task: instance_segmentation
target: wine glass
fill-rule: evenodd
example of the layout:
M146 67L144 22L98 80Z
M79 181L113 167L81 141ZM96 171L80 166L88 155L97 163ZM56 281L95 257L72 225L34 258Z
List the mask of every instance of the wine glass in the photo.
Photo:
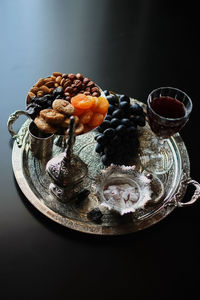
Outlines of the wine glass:
M147 115L149 124L154 136L151 140L151 143L148 149L143 149L140 155L141 164L145 170L158 174L162 174L166 172L171 168L173 161L173 156L168 142L167 141L168 139L181 130L189 119L190 114L192 110L192 102L188 95L184 92L176 88L170 87L161 87L152 91L149 95L147 101Z

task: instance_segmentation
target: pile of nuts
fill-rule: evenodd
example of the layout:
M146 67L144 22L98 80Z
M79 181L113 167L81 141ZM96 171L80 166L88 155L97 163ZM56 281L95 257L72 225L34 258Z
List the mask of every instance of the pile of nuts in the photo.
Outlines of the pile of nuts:
M47 133L67 134L67 130L69 125L70 116L75 115L75 134L80 134L89 131L101 123L106 113L101 114L96 111L91 111L75 108L71 101L76 96L80 94L88 100L87 98L96 98L89 101L96 102L96 106L102 105L102 99L100 90L93 81L79 73L75 74L63 74L59 72L53 72L51 76L46 78L40 78L34 86L30 90L28 93L26 103L27 101L26 111L40 130ZM102 108L97 107L97 108L101 113Z
M79 93L96 97L99 97L101 93L99 89L95 84L95 83L88 78L79 73L75 74L66 74L59 72L53 72L51 76L46 78L42 78L38 80L38 81L30 90L27 97L27 104L29 104L32 98L38 96L36 97L41 97L45 95L46 94L51 94L55 88L60 88L64 91L65 100L70 101L71 98Z

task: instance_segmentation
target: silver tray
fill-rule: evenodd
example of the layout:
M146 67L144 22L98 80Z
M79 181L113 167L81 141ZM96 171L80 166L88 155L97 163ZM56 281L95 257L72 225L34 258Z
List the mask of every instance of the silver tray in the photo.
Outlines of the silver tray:
M40 160L33 156L29 148L28 137L28 127L31 120L27 120L22 126L17 134L14 135L15 140L12 153L12 164L14 173L19 186L26 197L39 211L52 220L66 227L82 232L101 235L117 235L130 233L144 229L162 220L177 207L184 207L193 204L200 196L200 184L190 178L190 163L186 147L179 134L170 138L168 143L173 155L173 165L169 171L163 175L159 175L159 179L163 182L165 194L160 203L148 205L144 209L121 216L108 211L104 213L100 224L90 221L86 214L98 205L98 200L91 190L90 196L80 203L73 202L65 204L58 201L53 197L49 190L50 180L45 171L47 159ZM98 155L95 151L96 142L94 139L94 132L91 132L77 137L74 147L74 151L88 166L88 174L86 182L87 187L89 190L96 174L104 167ZM140 129L139 135L141 148L149 146L152 136L147 124L145 127ZM188 184L193 184L196 189L190 201L186 203L182 202L187 188ZM8 125L10 133L13 135L12 124L19 116L19 111L12 114L9 118ZM53 156L63 151L57 142L59 137L55 135L53 146ZM140 168L139 159L136 164L139 170Z

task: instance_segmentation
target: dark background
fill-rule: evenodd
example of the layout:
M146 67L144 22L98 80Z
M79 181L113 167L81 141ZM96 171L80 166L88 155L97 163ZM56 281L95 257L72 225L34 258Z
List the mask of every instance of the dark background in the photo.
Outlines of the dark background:
M200 202L188 208L177 208L167 218L146 230L125 236L111 237L93 236L73 231L58 225L41 214L26 200L16 183L13 175L11 161L12 143L8 133L6 123L9 115L16 110L25 108L25 98L30 87L41 77L46 77L54 71L70 73L80 72L91 78L103 88L126 94L145 102L148 94L152 89L162 86L173 86L184 90L192 99L194 106L190 120L182 131L181 135L187 147L191 162L191 177L200 182L199 161L199 135L198 131L200 110L199 99L199 33L198 8L193 1L182 2L176 1L78 0L15 0L0 0L0 104L0 138L1 142L0 165L0 286L1 299L82 299L117 299L130 297L134 299L170 299L176 295L179 299L194 299L194 295L199 293L199 264Z

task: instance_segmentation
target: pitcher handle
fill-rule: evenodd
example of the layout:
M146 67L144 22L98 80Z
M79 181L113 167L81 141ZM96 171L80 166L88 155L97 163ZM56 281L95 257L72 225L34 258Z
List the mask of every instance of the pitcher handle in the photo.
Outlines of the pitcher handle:
M18 116L24 115L28 117L29 118L30 118L29 114L25 111L21 110L18 110L14 112L9 116L7 124L8 128L8 130L10 134L12 137L12 138L16 139L17 145L18 143L18 147L21 147L22 145L22 141L23 141L20 135L18 134L20 133L15 132L14 128L13 130L13 125L15 121L20 117Z

